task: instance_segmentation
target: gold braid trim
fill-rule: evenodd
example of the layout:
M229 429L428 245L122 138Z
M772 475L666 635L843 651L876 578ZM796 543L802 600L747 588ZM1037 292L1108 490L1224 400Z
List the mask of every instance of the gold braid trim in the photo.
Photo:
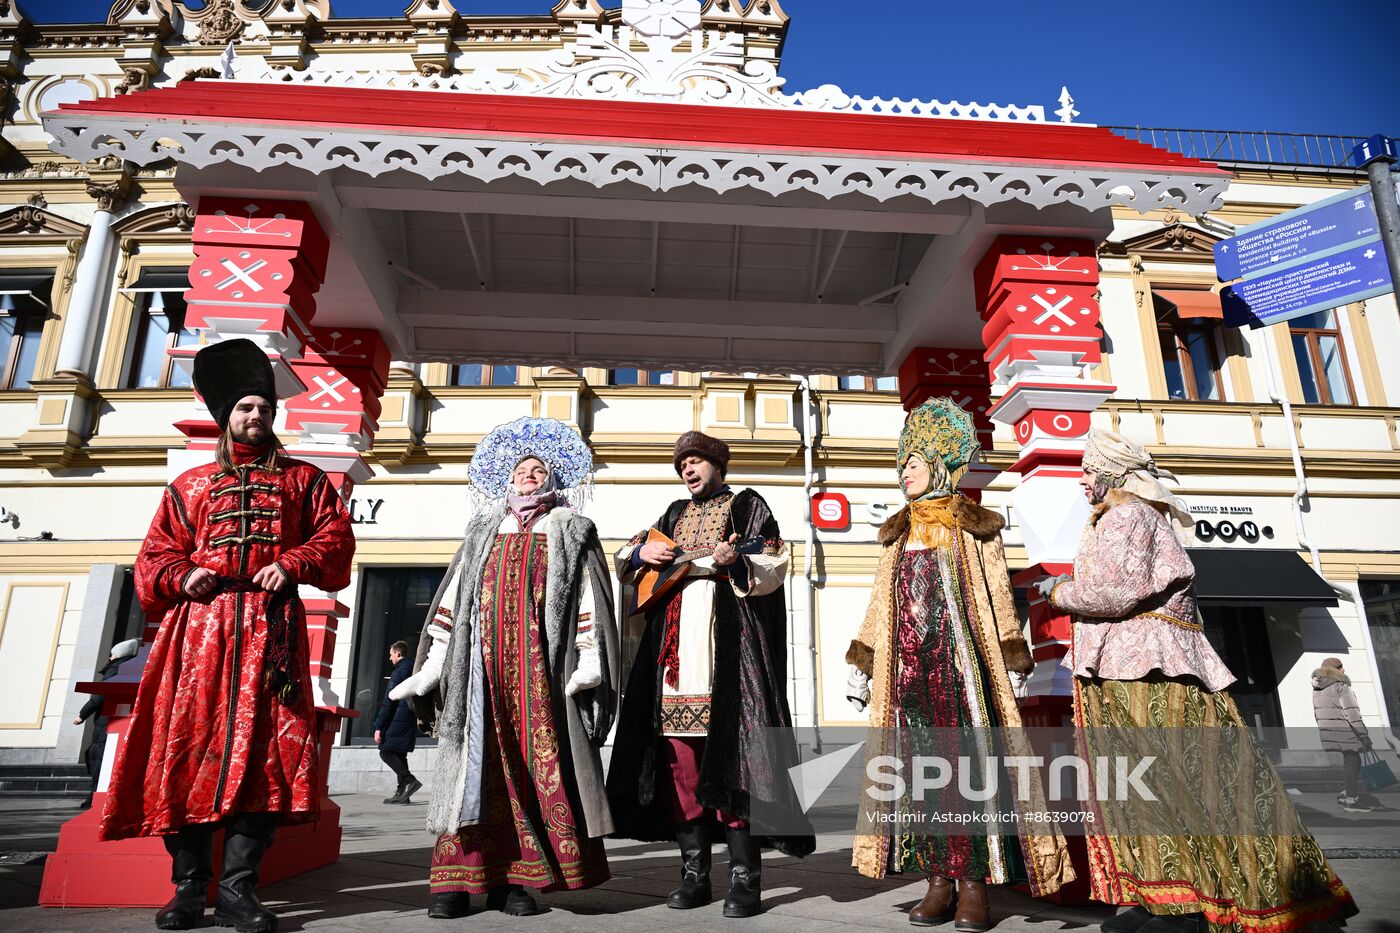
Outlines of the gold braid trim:
M244 484L236 484L224 487L211 491L211 498L216 499L221 497L246 491L274 493L280 491L278 486L270 484L252 482Z
M241 545L252 541L256 541L271 544L281 544L281 539L275 535L257 532L253 532L243 536L233 535L225 535L209 540L209 546L236 545Z
M212 514L209 519L212 523L243 516L270 518L276 518L281 514L277 509L257 508L243 509L232 509Z
M1201 626L1193 621L1187 621L1165 613L1150 611L1148 612L1136 613L1136 617L1146 617L1155 618L1184 629L1192 631L1201 631Z

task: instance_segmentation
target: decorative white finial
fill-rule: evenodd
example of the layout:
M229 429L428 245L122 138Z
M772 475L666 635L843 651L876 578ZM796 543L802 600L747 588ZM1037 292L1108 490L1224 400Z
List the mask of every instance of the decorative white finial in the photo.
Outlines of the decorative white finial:
M231 80L236 78L235 67L236 53L234 41L230 40L224 52L220 55L219 62L222 74L222 78Z
M680 39L701 25L701 0L623 0L621 16L623 22L643 37L653 37L673 39Z
M1061 123L1073 123L1075 118L1081 113L1073 108L1074 100L1070 94L1066 86L1062 86L1062 90L1059 97L1060 109L1053 111L1060 117Z

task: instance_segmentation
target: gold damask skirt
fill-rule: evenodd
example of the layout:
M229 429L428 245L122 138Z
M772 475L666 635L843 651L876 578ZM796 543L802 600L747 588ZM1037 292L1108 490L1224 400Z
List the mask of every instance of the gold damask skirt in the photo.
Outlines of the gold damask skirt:
M1074 700L1080 753L1092 762L1102 757L1136 760L1153 755L1151 788L1161 801L1146 806L1119 799L1118 788L1102 786L1105 772L1092 772L1094 821L1087 837L1093 898L1115 905L1139 905L1157 915L1203 914L1212 933L1286 933L1322 921L1345 918L1358 912L1350 894L1299 819L1275 770L1247 729L1232 698L1224 691L1209 693L1191 681L1159 677L1135 682L1075 678Z

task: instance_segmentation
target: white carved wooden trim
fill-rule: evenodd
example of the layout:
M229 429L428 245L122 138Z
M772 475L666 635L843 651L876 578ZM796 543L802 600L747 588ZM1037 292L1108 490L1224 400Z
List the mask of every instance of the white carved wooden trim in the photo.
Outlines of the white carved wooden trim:
M695 186L721 193L748 187L776 195L806 191L832 199L852 194L882 202L905 195L936 203L963 197L985 205L1018 200L1040 207L1070 202L1094 210L1120 203L1144 213L1171 206L1193 216L1218 207L1228 179L1218 175L888 159L625 146L613 143L585 144L400 135L353 129L318 131L278 126L241 127L217 121L203 126L116 114L54 112L45 116L44 126L54 136L53 149L80 162L111 155L143 165L167 159L200 168L228 161L258 171L286 164L317 174L344 167L372 177L400 170L428 179L458 174L486 181L515 176L546 185L554 182L580 180L601 188L625 183L660 192Z

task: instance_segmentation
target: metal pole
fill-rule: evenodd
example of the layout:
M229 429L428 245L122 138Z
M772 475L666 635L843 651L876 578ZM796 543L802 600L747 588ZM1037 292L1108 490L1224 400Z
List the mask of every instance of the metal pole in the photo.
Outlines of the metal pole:
M1366 168L1378 218L1382 241L1386 252L1393 290L1400 294L1400 206L1397 202L1397 193L1391 166L1396 159L1382 156L1373 159L1366 164Z

